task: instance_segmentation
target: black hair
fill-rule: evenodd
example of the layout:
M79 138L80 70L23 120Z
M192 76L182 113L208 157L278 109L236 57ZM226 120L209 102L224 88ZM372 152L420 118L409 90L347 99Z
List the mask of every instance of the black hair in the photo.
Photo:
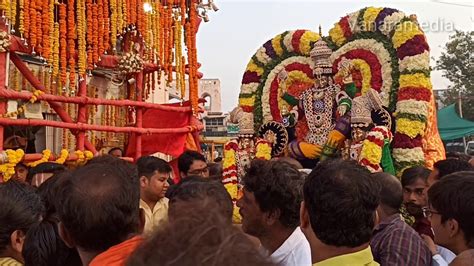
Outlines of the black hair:
M136 163L138 171L138 177L145 176L148 178L152 177L156 171L160 173L168 173L172 172L172 168L170 166L165 160L152 156L143 156L138 159Z
M43 204L45 208L45 212L43 216L48 216L56 214L56 210L55 206L58 202L58 196L57 198L58 188L61 181L62 183L63 178L68 178L72 172L69 171L64 171L54 175L47 180L38 187L37 192L40 196L42 200Z
M26 180L26 182L30 184L34 176L34 175L42 173L52 173L54 174L62 172L67 170L67 169L64 165L52 162L46 162L39 164L29 170Z
M114 147L112 148L108 151L108 155L109 155L113 154L111 153L117 150L118 150L122 153L122 157L124 155L124 151L120 148L118 147Z
M223 214L224 217L228 218L228 222L231 223L232 221L233 205L231 197L222 184L218 181L214 181L196 176L190 176L188 181L179 184L172 193L172 196L169 203L169 216L175 216L176 212L182 211L175 207L176 203L189 202L204 202L209 201L217 203L218 211Z
M119 169L125 176L129 176L131 179L136 178L138 183L138 171L136 166L120 158L114 157L116 156L106 155L103 155L92 158L90 161L88 161L86 165L97 164L103 164Z
M463 153L457 152L447 152L446 154L446 158L449 159L458 159L468 161L472 158L468 155Z
M262 212L271 212L280 211L280 215L279 220L282 225L288 228L295 229L299 224L299 208L302 201L302 188L304 180L299 171L288 163L277 161L253 160L250 166L242 180L244 185L244 189L253 193L258 204Z
M452 158L447 158L449 159L442 160L435 163L434 166L438 171L438 180L445 176L456 172L465 171L473 171L474 169L473 168L468 161Z
M14 180L11 180L0 184L0 254L11 244L11 236L14 231L19 230L26 234L32 226L40 221L41 215L43 208L40 197L36 194L34 189L30 186L26 184L20 183Z
M44 206L43 218L40 223L33 226L26 235L22 253L26 266L32 265L43 266L65 265L78 266L82 265L79 255L75 249L67 247L65 243L60 238L57 226L59 220L56 213L55 204L59 204L57 196L58 189L61 185L62 181L70 176L70 172L66 171L54 175L39 186L37 192L40 196Z
M466 243L470 248L474 248L474 192L474 172L468 172L457 172L444 177L438 182L432 185L428 192L429 203L441 216L441 220L443 223L449 219L454 219L458 222L459 226L463 233Z
M208 164L209 170L209 178L215 180L221 180L222 178L223 169L222 168L222 163L210 163Z
M431 172L431 170L425 167L421 166L413 166L415 167L408 168L404 170L401 176L401 181L402 187L408 186L413 184L414 183L419 179L423 180L426 183Z
M373 178L379 183L380 189L380 202L385 211L389 214L393 214L398 213L403 203L403 189L401 184L399 180L394 176L388 173L381 172L372 174Z
M273 264L260 253L251 242L246 235L228 221L216 207L214 202L208 201L206 202L178 202L176 207L180 210L172 222L165 223L163 227L158 228L154 234L140 245L128 259L125 265L132 266L143 266L166 265L172 266L189 265L215 265L238 266L242 265L249 266L269 266Z
M309 214L310 223L313 230L318 239L327 245L339 247L357 247L370 241L375 222L376 208L378 207L380 200L379 194L380 188L379 184L371 177L369 171L355 162L342 160L327 160L318 164L316 167L306 179L304 186L304 197L305 205Z
M187 173L189 170L194 161L201 161L206 162L206 160L204 156L200 153L195 151L187 150L185 152L181 154L178 158L178 168L180 172Z
M25 262L24 266L60 266L64 265L73 266L81 266L82 264L79 256L76 250L68 247L66 245L59 236L57 224L58 220L53 215L45 218L39 223L32 226L26 235L22 253Z
M92 163L75 170L70 177L63 181L59 190L59 202L56 206L61 222L77 245L87 251L103 251L114 245L121 243L139 230L139 208L140 190L135 168L130 164L121 160L113 163Z

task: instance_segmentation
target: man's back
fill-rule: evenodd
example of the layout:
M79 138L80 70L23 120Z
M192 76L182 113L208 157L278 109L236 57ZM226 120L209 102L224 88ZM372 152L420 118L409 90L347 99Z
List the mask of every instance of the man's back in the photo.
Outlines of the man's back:
M431 256L430 251L416 231L404 222L401 218L399 214L394 214L383 221L375 228L373 237L370 243L375 261L379 262L382 265L411 265L415 266L420 265L431 265Z

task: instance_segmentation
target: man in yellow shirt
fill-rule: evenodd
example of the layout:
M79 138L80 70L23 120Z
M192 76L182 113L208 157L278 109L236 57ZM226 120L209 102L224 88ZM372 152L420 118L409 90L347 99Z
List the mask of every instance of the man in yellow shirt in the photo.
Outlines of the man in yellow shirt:
M151 156L144 156L139 158L137 162L138 173L140 178L140 208L144 211L145 219L144 234L149 234L157 227L167 220L168 214L168 198L164 197L169 185L167 181L171 174L172 169L167 162L159 158Z
M352 161L330 160L319 164L306 179L303 190L304 198L300 211L301 229L310 243L313 266L351 265L379 265L374 259L369 244L377 217L376 210L380 200L379 195L380 186L370 175L366 169Z

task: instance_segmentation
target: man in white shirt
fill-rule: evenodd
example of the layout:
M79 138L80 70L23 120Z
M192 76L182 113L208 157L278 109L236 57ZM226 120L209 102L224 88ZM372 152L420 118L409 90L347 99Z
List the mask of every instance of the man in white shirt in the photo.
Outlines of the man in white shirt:
M140 178L140 209L144 210L145 218L144 234L149 234L157 227L167 220L168 216L168 204L169 200L164 196L169 186L167 181L171 175L172 169L167 162L159 158L151 156L144 156L139 158L137 162L138 173Z
M245 233L257 237L261 243L263 252L268 255L275 264L285 266L295 265L300 266L311 265L311 252L309 244L299 227L299 207L302 200L302 187L304 179L301 173L295 168L288 163L277 161L272 161L254 160L243 179L244 186L242 198L238 200L237 205L240 209L240 213L242 217L242 228Z

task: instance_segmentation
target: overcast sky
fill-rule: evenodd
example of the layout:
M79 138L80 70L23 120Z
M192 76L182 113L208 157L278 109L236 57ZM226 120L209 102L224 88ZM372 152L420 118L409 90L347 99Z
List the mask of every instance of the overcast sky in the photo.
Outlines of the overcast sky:
M456 29L465 31L474 30L474 9L469 1L440 0L436 1L425 0L411 1L353 1L291 0L281 1L259 0L214 0L220 9L216 12L209 12L210 22L201 24L197 37L198 47L198 61L202 63L200 71L204 73L204 78L219 78L221 82L223 111L230 111L237 105L241 79L247 64L251 57L264 42L287 30L306 29L318 32L318 27L321 23L323 35L327 35L329 30L341 17L367 6L386 7L395 8L407 14L416 14L421 25L425 25L424 29L430 46L432 56L438 58L449 36ZM440 73L434 72L431 77L435 89L446 88L449 83ZM434 60L430 65L434 66Z

